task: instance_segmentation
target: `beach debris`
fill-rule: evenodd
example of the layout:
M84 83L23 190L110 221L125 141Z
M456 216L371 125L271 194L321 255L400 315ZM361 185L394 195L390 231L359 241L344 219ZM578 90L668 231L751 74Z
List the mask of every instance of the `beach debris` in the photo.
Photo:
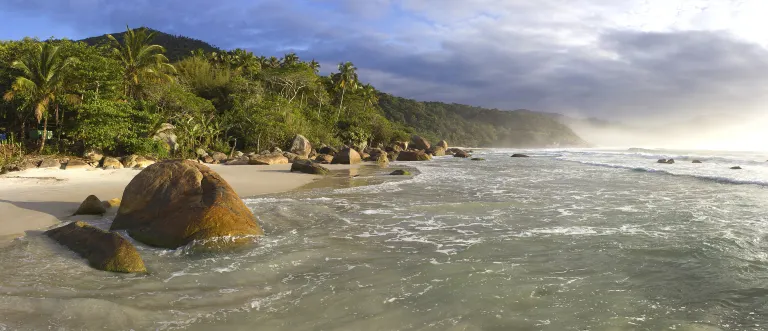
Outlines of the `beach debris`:
M330 172L330 170L318 164L305 159L298 159L292 164L290 172L300 172L309 174L322 175L328 175Z
M109 230L126 230L132 238L151 246L175 249L195 241L209 248L224 248L238 246L252 241L252 237L264 234L251 211L223 178L205 165L185 160L169 160L154 164L141 171L128 185L125 189L120 207ZM223 238L227 240L215 240Z
M411 139L411 148L418 150L429 150L431 146L430 142L424 138L417 135L413 135Z
M287 158L281 154L273 153L275 154L268 154L264 155L264 154L255 155L249 158L249 165L265 165L284 164L288 164L289 162L288 158Z
M62 245L68 248L87 260L91 267L105 271L125 273L139 273L147 271L143 261L135 247L127 240L115 232L108 232L89 225L81 221L77 221L58 228L46 231L45 235Z
M296 135L293 140L290 152L297 155L303 156L304 158L308 158L312 150L311 142L305 137L301 135Z
M105 157L102 163L102 167L105 169L122 169L123 167L122 163L117 159L112 157Z
M355 150L351 148L344 148L335 155L332 160L330 164L358 164L362 162L362 159L359 153Z
M529 156L525 154L522 154L516 153L511 156L511 157L516 158L528 158Z
M409 171L401 169L399 169L394 171L389 175L400 176L408 176L413 175Z
M420 151L404 151L400 152L396 160L399 161L428 161L432 159L430 155L423 151L419 150Z
M106 209L99 198L94 195L89 195L81 204L77 210L72 216L79 215L102 215L106 213Z

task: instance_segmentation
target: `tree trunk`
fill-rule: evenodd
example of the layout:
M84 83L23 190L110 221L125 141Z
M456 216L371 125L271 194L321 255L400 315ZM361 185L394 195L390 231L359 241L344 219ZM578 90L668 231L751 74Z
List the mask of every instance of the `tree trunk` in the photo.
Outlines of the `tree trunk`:
M336 122L340 121L339 120L340 114L342 108L345 92L345 86L342 90L342 94L339 107L337 114Z
M48 122L47 114L44 114L43 134L42 133L41 142L39 153L42 153L45 146L45 141L47 137L47 120Z

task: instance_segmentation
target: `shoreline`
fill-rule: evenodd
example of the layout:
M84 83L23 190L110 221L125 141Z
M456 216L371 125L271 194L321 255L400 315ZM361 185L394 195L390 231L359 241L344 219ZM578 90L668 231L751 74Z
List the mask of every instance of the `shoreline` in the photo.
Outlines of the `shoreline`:
M66 170L54 169L31 169L0 176L0 246L4 246L16 238L24 236L27 232L43 230L62 222L78 220L86 221L99 219L116 213L117 208L112 208L103 216L72 216L84 199L90 195L95 195L103 201L121 197L127 184L141 171L137 169L124 169L106 170L94 168ZM220 174L238 194L242 198L286 192L299 189L323 178L315 175L290 172L291 164L269 165L216 165L206 164L213 170ZM354 165L323 165L333 171L351 170L351 172L366 164Z

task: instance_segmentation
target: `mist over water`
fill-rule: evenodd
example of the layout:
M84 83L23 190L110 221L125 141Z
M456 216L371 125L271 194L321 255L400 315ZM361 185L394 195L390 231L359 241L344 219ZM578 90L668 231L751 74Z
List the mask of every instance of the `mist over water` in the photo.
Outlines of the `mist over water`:
M235 253L202 255L184 250L159 250L137 245L151 273L145 275L116 275L91 269L81 260L39 236L22 239L0 253L0 329L52 329L269 330L763 330L768 323L768 248L765 212L768 202L768 166L760 153L712 153L642 150L530 150L531 159L510 158L511 150L487 150L475 152L487 162L446 157L423 163L409 163L420 174L406 179L384 175L393 170L372 168L338 186L246 199L268 235L257 244ZM672 165L655 163L657 157L680 160ZM729 170L731 165L742 165L743 171ZM693 158L702 159L704 164L690 164ZM109 225L107 218L96 225Z

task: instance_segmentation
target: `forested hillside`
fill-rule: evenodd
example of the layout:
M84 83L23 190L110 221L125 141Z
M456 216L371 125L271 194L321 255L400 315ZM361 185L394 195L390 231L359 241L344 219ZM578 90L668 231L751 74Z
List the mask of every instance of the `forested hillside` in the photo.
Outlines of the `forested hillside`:
M224 152L232 150L254 151L274 147L286 148L296 134L303 134L315 145L385 145L409 139L414 133L434 140L447 139L451 145L505 147L582 146L584 142L550 115L525 111L503 111L435 102L419 102L383 94L358 76L356 67L351 62L341 62L330 75L321 75L319 62L289 53L280 58L259 56L244 50L222 51L202 41L161 33L143 28L83 41L27 39L0 43L0 142L13 142L28 152L55 154L82 154L85 149L97 149L113 155L136 154L164 157L190 157L199 148ZM175 127L179 149L169 150L153 138L161 128Z

